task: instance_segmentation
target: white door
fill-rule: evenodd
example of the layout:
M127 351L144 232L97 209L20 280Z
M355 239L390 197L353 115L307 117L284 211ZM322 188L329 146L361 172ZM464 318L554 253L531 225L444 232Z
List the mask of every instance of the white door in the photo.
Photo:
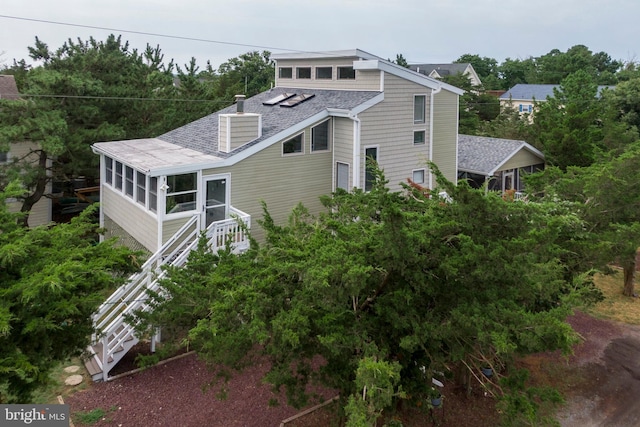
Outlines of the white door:
M228 202L229 198L229 193L228 176L205 176L203 179L203 219L202 223L204 227L208 227L213 222L220 221L228 218L229 210Z

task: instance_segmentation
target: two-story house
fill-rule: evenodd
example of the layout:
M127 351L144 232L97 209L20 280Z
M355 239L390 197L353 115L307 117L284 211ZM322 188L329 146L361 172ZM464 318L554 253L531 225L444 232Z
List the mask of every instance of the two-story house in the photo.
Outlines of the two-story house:
M262 217L260 201L265 201L275 219L284 220L295 205L302 201L313 212L321 208L318 197L340 188L368 188L371 184L365 160L368 156L374 158L384 171L392 189L399 189L399 183L409 178L426 186L434 184L426 164L427 160L434 161L449 180L457 179L457 118L459 89L359 50L338 52L278 54L273 56L276 66L275 88L248 99L239 98L236 104L155 138L97 143L92 146L101 159L101 222L110 234L117 234L130 244L154 252L193 216L201 216L203 227L213 221L228 218L234 208L256 218Z
M262 200L276 222L284 222L293 208L301 202L314 214L323 209L318 197L339 189L369 189L374 180L366 160L371 157L383 169L392 190L401 190L400 183L409 179L428 188L434 185L434 179L427 166L427 161L433 161L450 181L457 180L458 100L462 90L359 50L274 55L276 75L274 88L247 99L238 95L236 104L155 138L97 143L92 147L101 159L101 206L100 221L109 236L119 236L128 246L147 250L151 255L140 272L109 298L94 315L94 323L98 331L89 350L93 355L86 364L93 378L106 380L112 367L139 339L125 319L133 310L146 309L145 289L157 289L162 264L183 265L201 229L205 231L213 250L228 242L239 251L247 245L245 230L239 223L249 224L262 217ZM250 230L257 240L263 237L260 228Z

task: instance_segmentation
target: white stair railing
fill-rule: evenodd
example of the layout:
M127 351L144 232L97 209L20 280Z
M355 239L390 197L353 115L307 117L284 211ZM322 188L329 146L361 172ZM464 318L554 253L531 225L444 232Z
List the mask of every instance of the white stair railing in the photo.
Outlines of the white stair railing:
M128 282L113 293L92 316L97 333L92 336L93 345L88 349L95 355L94 359L101 371L101 379L106 381L110 370L138 340L135 327L127 322L126 318L138 311L148 311L150 307L147 290L155 291L159 290L159 281L166 273L161 267L168 264L180 267L185 264L191 251L197 247L200 227L198 214L192 218L143 264L141 271L131 276ZM231 207L232 218L212 223L205 232L210 249L215 253L230 241L234 251L241 252L249 247L247 231L250 227L250 215Z

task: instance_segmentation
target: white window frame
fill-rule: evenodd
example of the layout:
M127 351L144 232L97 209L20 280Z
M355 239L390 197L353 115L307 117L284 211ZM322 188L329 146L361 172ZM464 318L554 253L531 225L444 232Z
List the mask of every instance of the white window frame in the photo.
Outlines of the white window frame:
M333 80L333 67L331 66L316 66L315 71L315 79L318 80ZM325 70L326 72L327 68L330 72L330 73L329 77L320 77L319 75L319 71L321 70Z
M305 152L305 135L304 131L303 131L285 140L281 143L281 153L283 157L294 156L303 155ZM288 153L284 153L284 144L300 136L301 137L301 141L300 145L301 147L301 151L296 151Z
M105 184L112 186L113 186L114 178L113 173L114 175L114 159L110 157L106 156L105 157Z
M413 124L422 124L426 123L426 104L427 94L415 94L413 98ZM421 115L417 115L417 109L418 105L422 107ZM421 103L417 103L419 99L423 99Z
M417 129L413 131L413 145L418 146L426 145L426 141L427 137L426 129ZM422 142L416 142L416 134L418 134L421 133L423 134L423 138Z
M411 178L414 183L422 185L427 184L427 176L426 169L422 168L420 169L416 169L412 170L412 178ZM420 182L415 179L416 175L415 174L419 172L423 173L422 174L422 181Z
M367 158L368 158L367 154L367 150L374 149L376 150L375 160L378 165L380 164L380 149L379 145L372 145L368 146L365 146L364 149L364 157L363 155L364 163L364 169L363 167L364 172L363 187L364 191L367 192L371 190L371 188L367 189ZM374 185L372 183L371 187Z
M172 217L184 215L192 215L199 207L199 183L201 179L200 174L194 171L194 172L179 173L166 176L167 189L164 195L165 203L165 211L164 215L167 217ZM182 210L174 212L167 212L168 205L167 201L169 197L182 196L181 195L194 194L194 208L192 209ZM194 188L192 189L173 192L169 182L169 176L178 176L180 175L194 175Z
M332 133L332 129L330 119L326 119L328 120L323 121L312 127L310 132L311 136L311 142L310 149L311 153L325 153L331 151ZM322 149L314 149L314 145L315 139L314 134L314 130L320 126L326 124L327 128L327 133L326 148Z
M293 67L279 67L278 72L278 78L281 79L293 79ZM283 70L288 70L291 72L291 76L289 77L283 77Z
M349 163L337 161L336 163L335 180L334 187L334 191L340 188L344 189L346 191L350 191L351 187L350 183L351 183L350 177L351 173L351 166ZM347 188L339 187L338 173L340 166L341 165L346 166L347 172Z
M296 67L296 71L295 76L296 79L305 80L309 80L311 79L313 75L313 71L311 66L298 66L300 67ZM308 70L308 77L301 77L301 71L304 70Z
M123 163L116 160L115 162L114 173L114 188L120 192L124 192L124 170L125 166Z
M355 80L356 78L356 71L353 66L349 66L345 65L346 66L338 66L336 70L336 74L337 80ZM353 77L341 77L341 70L345 70L343 69L351 69L353 72Z
M147 195L147 176L142 172L135 170L135 181L134 185L135 191L135 199L137 203L141 205L146 207Z

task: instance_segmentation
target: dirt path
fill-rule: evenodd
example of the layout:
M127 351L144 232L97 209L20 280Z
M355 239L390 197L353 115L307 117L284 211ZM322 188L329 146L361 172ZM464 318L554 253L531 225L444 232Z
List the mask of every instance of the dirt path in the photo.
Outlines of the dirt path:
M594 319L583 314L577 314L571 321L574 327L586 340L576 348L575 355L569 359L570 368L562 380L568 382L563 386L567 404L558 414L558 420L563 427L594 427L598 426L629 427L640 426L640 327L625 325Z

